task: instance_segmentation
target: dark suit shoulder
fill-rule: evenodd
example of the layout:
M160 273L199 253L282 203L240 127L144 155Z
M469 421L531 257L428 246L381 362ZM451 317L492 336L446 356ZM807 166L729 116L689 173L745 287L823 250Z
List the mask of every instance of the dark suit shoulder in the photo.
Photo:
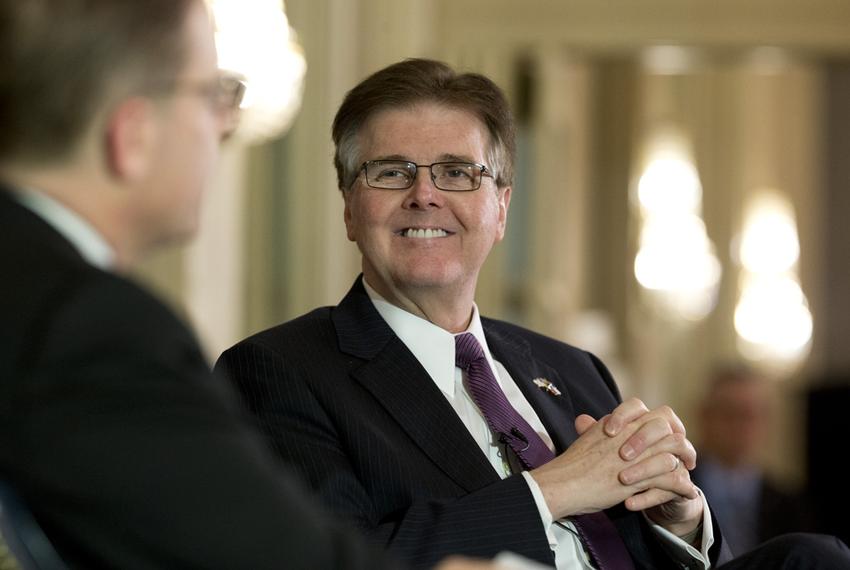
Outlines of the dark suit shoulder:
M147 291L129 280L95 269L80 278L74 287L65 291L61 303L51 309L51 314L34 340L43 347L41 352L54 355L79 351L99 350L143 355L151 361L161 357L168 359L174 356L182 360L174 351L199 351L194 336L171 309L155 298ZM34 358L42 358L43 354L33 354Z
M482 324L488 337L498 338L500 342L512 345L518 350L527 351L529 355L546 363L557 370L575 370L587 372L593 377L601 377L608 389L619 401L620 395L617 385L604 363L592 353L564 342L511 323L491 318L482 317Z
M567 343L539 333L518 325L509 322L482 316L481 320L485 330L489 334L494 333L498 334L507 339L520 339L532 348L544 353L549 352L563 352L564 354L577 353L586 354L586 351L580 349Z
M257 405L269 403L274 399L284 399L294 395L312 399L312 388L324 385L331 392L342 376L347 377L347 360L339 357L337 336L330 317L332 308L323 306L294 319L253 334L223 352L215 363L215 371L227 378L238 388L249 408L256 409Z
M13 200L3 190L0 194L0 220L10 239L0 241L0 263L7 269L0 283L0 314L5 315L0 324L0 368L5 368L3 377L20 376L22 371L36 367L54 348L60 352L77 349L82 344L96 341L111 343L132 340L129 346L142 350L167 338L180 338L191 341L191 333L168 308L137 284L127 279L99 269L86 262L68 241L46 222Z
M277 351L284 351L289 352L291 347L326 340L328 334L333 335L333 328L330 318L332 306L317 308L296 318L253 334L236 344L233 348L248 345L257 345Z

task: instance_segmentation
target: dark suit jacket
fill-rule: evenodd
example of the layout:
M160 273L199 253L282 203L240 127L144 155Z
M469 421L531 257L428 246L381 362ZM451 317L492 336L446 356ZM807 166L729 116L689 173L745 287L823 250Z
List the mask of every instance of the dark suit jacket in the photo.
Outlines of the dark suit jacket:
M133 283L88 265L62 236L0 188L0 268L0 460L0 475L23 496L63 558L75 568L371 568L386 566L360 543L331 528L300 498L301 492L278 474L260 438L244 426L232 404L230 388L211 376L192 334L168 309Z
M236 384L282 460L300 472L334 510L417 566L428 564L448 553L459 553L488 557L507 549L545 563L554 562L536 506L525 480L517 474L502 481L423 367L378 314L359 279L337 308L323 308L251 337L225 352L217 364ZM619 396L614 382L601 362L590 354L513 325L482 318L486 339L494 357L505 366L543 422L560 454L577 437L572 420L582 412L599 418L617 405ZM620 507L609 511L640 568L662 568L672 566L641 517ZM549 378L563 394L555 398L531 383L537 377Z

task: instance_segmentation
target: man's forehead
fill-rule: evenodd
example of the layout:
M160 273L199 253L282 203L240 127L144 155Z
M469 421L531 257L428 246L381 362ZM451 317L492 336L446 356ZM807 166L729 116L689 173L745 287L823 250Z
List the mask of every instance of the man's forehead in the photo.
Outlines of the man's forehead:
M190 72L196 72L206 75L218 69L218 61L214 37L214 26L211 14L205 2L195 1L190 7L184 23L184 36L186 43L188 56L186 69Z
M474 162L479 159L469 154L459 154L446 152L433 157L434 162ZM383 155L376 155L370 158L370 160L393 160L415 162L415 158L405 154L392 153Z
M489 139L485 126L478 117L466 110L433 103L424 103L408 107L384 109L374 114L366 122L360 132L361 149L369 155L369 159L423 160L426 154L429 161L450 161L454 160L477 162L482 160Z

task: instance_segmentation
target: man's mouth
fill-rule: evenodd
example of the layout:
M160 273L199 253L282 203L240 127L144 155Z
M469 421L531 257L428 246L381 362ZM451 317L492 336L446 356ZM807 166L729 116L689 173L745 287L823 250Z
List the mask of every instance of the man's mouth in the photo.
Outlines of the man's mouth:
M452 233L441 228L405 228L398 233L403 237L421 239L425 239L446 237Z

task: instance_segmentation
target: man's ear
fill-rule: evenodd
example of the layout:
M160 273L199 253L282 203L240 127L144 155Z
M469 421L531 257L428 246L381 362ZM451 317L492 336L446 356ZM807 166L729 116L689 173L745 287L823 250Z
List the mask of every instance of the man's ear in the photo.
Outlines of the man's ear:
M499 209L497 241L501 241L505 234L507 218L507 215L510 203L512 188L509 186L501 190L501 194L498 198Z
M344 219L348 241L356 242L356 237L355 224L353 218L351 208L351 189L347 190L343 190L344 208Z
M105 133L105 158L110 174L118 178L131 181L146 177L151 166L156 146L157 127L154 104L149 99L134 97L125 100L116 106L107 118Z

